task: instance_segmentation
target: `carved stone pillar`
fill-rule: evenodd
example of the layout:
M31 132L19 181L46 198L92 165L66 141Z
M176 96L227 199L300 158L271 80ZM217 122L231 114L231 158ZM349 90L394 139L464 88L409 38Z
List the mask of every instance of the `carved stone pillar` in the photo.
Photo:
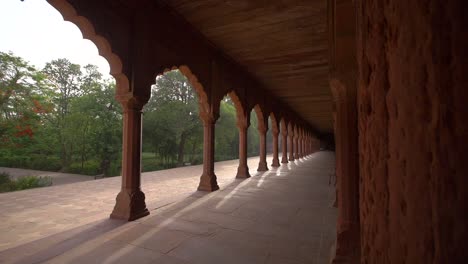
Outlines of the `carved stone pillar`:
M250 116L246 115L242 117L238 116L238 120L237 124L239 131L239 164L237 173L236 178L247 178L251 177L249 171L249 169L247 163L247 148L248 144L247 139L247 131L250 124L249 117Z
M141 98L131 95L125 95L117 96L117 100L121 103L123 112L123 133L122 156L122 182L121 189L116 198L116 204L110 217L120 219L131 221L145 216L149 214L148 210L145 203L145 196L141 189L141 153L142 131L142 108L149 98Z
M281 122L282 126L281 132L282 136L282 158L281 163L288 163L288 131L287 126L285 122ZM289 146L290 148L290 145Z
M336 127L335 133L337 173L338 207L337 242L336 250L335 263L340 263L344 260L348 263L356 263L359 256L359 234L360 230L359 221L359 189L357 131L357 115L355 87L355 80L352 78L346 83L336 80L331 80L331 87L334 94L336 109Z
M339 1L335 0L329 2L330 8L330 42L331 60L329 65L330 69L330 85L334 100L335 120L335 141L338 208L338 215L336 249L336 254L333 263L360 263L360 231L359 208L359 193L358 134L357 111L357 72L355 24L356 19L355 0ZM319 147L316 140L313 148Z
M299 129L296 127L294 134L294 144L293 142L294 148L294 157L297 161L299 158L299 143L298 145L299 139Z
M278 167L280 166L278 154L278 138L279 132L277 128L275 127L274 126L272 130L273 142L273 158L271 166L274 167Z
M204 136L203 159L203 172L200 178L200 182L198 188L199 191L215 191L219 189L217 182L217 178L214 171L214 158L215 150L214 152L215 134L215 128L216 118L208 114L201 117L203 123L204 131Z
M300 135L298 143L299 147L298 150L299 148L299 158L304 158L304 153L303 136L303 132L301 128L299 136Z
M289 139L288 144L290 146L289 151L290 149L289 156L289 161L294 161L294 148L295 150L294 141L294 131L291 124L290 126L289 126L288 141Z
M258 167L257 171L267 171L268 169L266 158L266 134L267 130L265 126L260 124L259 123L258 130L260 138L259 150L260 154L260 158Z

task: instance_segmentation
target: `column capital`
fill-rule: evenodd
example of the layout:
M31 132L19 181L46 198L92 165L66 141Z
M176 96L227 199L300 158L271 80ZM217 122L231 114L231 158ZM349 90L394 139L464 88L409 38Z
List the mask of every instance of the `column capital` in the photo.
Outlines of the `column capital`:
M348 87L356 87L356 79L354 73L344 74L333 78L329 80L330 88L332 92L334 104L336 105L348 102L356 103L356 89L352 89Z
M286 129L282 129L281 132L282 135L284 136L288 136L288 130Z
M249 118L245 117L238 117L237 119L236 126L240 129L246 129L250 126L250 122Z
M257 129L259 132L259 133L264 134L266 133L268 129L264 126L259 125Z
M115 97L117 101L119 101L122 106L124 112L128 109L141 110L146 103L148 102L149 98L150 97L134 95L133 93L126 93L124 94L117 94Z
M199 116L202 121L204 125L210 125L216 123L216 122L219 117L219 115L216 115L216 114L203 111L200 111L199 114Z

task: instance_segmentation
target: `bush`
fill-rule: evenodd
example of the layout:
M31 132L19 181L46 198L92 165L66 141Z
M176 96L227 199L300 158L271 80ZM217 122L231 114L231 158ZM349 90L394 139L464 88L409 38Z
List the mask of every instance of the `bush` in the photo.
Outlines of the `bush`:
M60 170L62 165L61 164L60 158L55 156L49 156L33 154L30 159L28 166L29 168L37 170L50 171L58 171Z
M121 174L121 163L120 161L118 162L113 162L110 167L108 174L104 176L109 177L120 176Z
M0 158L0 166L7 167L19 168L40 170L51 171L56 171L60 170L61 166L60 160L58 157L36 154L30 154L32 155L24 156L20 155L2 156Z
M52 178L47 176L43 177L33 176L28 176L22 177L16 180L11 180L7 173L0 173L0 192L9 192L13 191L29 189L34 188L50 186L52 185Z
M16 190L22 190L34 188L50 186L52 185L52 178L47 176L43 177L31 176L25 176L27 177L22 177L14 181L16 186Z
M102 174L101 167L97 160L91 160L86 162L85 162L82 167L81 163L72 163L66 171L67 172L71 173L89 175L93 176L95 175Z
M4 172L1 172L0 175L0 185L10 182L10 178L8 173Z

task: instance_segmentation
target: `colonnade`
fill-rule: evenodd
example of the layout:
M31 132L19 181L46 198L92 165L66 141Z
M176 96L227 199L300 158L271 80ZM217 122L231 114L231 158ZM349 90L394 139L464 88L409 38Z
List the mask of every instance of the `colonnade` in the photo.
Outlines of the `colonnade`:
M133 220L149 214L145 202L145 196L141 189L141 148L142 108L148 102L156 76L170 70L178 69L188 80L198 95L199 114L204 128L203 169L198 188L201 191L214 191L219 189L214 169L215 137L215 124L219 117L220 102L226 94L230 96L236 108L237 124L239 132L239 164L235 178L250 178L247 162L247 130L250 125L250 112L254 109L259 120L260 146L260 160L257 171L268 171L266 156L266 134L268 130L268 118L272 118L273 144L273 157L272 168L280 165L278 154L278 137L281 133L283 140L283 156L281 162L286 164L285 153L290 150L289 162L306 156L316 149L318 132L294 111L271 94L247 72L227 58L208 41L193 30L191 26L161 6L157 5L132 10L135 20L130 23L124 17L93 11L105 7L104 3L88 1L48 0L62 15L64 19L70 21L79 27L85 37L95 43L101 55L109 62L111 74L116 79L116 97L123 107L123 144L122 167L122 185L111 217L129 220ZM164 41L160 38L154 38L155 34L164 36Z
M122 168L122 188L117 197L115 208L110 217L129 220L134 220L149 214L145 204L145 196L141 189L141 173L142 115L142 108L149 98L129 96L116 96L123 108L123 145ZM272 132L273 156L272 167L280 167L279 156L278 138L281 131L282 139L282 164L305 158L318 149L319 141L303 127L284 117L278 123L277 118L273 112L267 112L257 105L258 131L260 138L259 150L260 158L257 171L269 171L266 158L267 154L267 143L266 136L268 129L268 117L272 118ZM215 131L215 125L219 115L205 109L213 109L200 102L200 118L203 124L204 132L203 165L203 170L198 187L199 191L215 191L219 189L214 168L214 159L215 151L214 147ZM247 178L251 177L247 163L248 129L250 125L250 111L243 111L241 102L236 102L237 112L237 125L239 133L239 161L236 178ZM189 75L188 69L184 68L182 72ZM235 94L232 100L240 100ZM289 161L285 158L289 150Z
M464 157L467 144L466 100L466 46L464 10L466 1L397 1L327 0L330 87L333 95L336 149L338 216L334 263L459 263L466 259L465 240L467 232L464 215L467 210L466 173L468 169ZM97 45L100 54L109 62L112 76L116 79L116 96L123 107L123 138L122 185L112 217L133 220L149 214L140 184L141 136L141 109L148 100L155 73L160 73L169 65L190 65L197 78L190 71L181 69L198 92L200 113L204 128L204 165L198 190L211 191L219 190L214 169L214 128L219 115L219 101L230 92L239 96L233 100L236 106L239 132L239 164L237 178L250 177L247 165L247 130L250 124L248 113L258 104L264 119L272 114L273 156L272 168L308 155L319 147L315 131L292 110L274 97L247 70L230 59L182 18L163 5L123 5L119 2L111 5L106 1L48 0L65 18L79 27L85 37ZM269 127L262 126L258 130L262 134L259 170L267 169L264 135ZM279 136L281 136L282 156L279 162Z

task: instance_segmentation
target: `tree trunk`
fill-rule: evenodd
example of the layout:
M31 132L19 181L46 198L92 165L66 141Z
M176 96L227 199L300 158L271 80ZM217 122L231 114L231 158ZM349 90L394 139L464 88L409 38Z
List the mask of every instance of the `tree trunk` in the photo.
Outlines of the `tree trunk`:
M181 137L178 150L178 160L177 162L179 166L183 166L184 158L184 152L185 144L187 136L186 133L182 133L181 136Z

